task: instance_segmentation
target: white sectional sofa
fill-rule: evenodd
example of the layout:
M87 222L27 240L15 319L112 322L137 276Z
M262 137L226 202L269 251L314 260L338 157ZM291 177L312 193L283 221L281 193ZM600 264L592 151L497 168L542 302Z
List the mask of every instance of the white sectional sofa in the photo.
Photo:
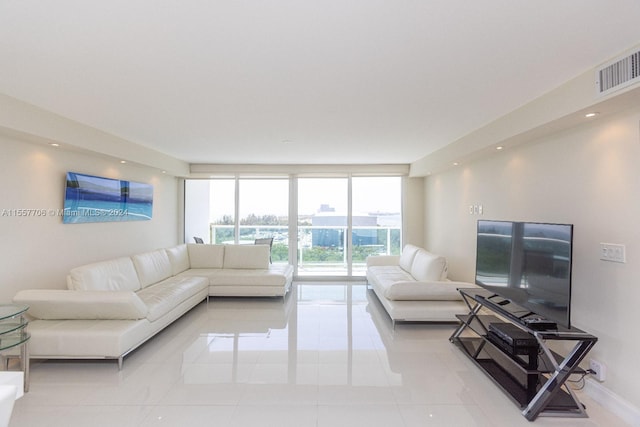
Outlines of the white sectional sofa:
M411 245L406 245L400 256L368 256L367 261L367 281L391 318L394 325L399 321L457 322L455 315L467 313L468 309L464 303L457 289L475 287L475 285L467 282L458 282L447 279L448 264L445 258L431 253L421 248Z
M286 264L270 264L270 247L266 245L225 245L187 244L188 258L185 254L184 245L166 250L173 265L177 265L178 274L186 276L197 276L206 277L209 282L209 296L284 296L290 289L293 277L293 266Z
M120 369L125 356L209 296L285 296L292 283L293 266L287 265L274 265L269 262L270 247L263 245L216 245L188 244L86 265L72 269L67 278L67 290L22 290L14 298L14 302L29 305L30 357L36 359L68 358L117 359Z

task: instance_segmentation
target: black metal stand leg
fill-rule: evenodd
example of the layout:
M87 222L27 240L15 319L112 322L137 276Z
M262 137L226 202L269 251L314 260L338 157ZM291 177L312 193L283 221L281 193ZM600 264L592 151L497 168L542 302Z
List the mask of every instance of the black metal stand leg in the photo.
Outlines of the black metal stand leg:
M466 321L460 323L458 327L450 337L448 341L452 342L459 337L464 330L469 326L472 321L477 317L478 313L482 307L480 304L471 305L463 294L463 298L468 307L469 307L470 311L469 315Z
M547 405L556 393L560 390L574 370L591 349L595 343L594 341L584 341L580 340L576 345L568 356L558 366L554 361L555 371L546 382L524 410L523 415L530 421L535 420L544 410ZM569 387L565 387L576 405L576 409L571 414L575 416L587 416L583 406L573 391ZM543 350L550 356L550 360L554 360L547 346L541 343Z

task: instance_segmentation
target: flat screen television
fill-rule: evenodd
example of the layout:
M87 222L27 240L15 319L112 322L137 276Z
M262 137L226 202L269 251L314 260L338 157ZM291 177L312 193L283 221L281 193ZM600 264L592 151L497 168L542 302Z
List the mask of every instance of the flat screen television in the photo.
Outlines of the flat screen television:
M571 279L573 226L569 224L558 224L479 220L477 226L476 284L509 301L525 309L520 315L523 319L527 317L536 316L570 328Z

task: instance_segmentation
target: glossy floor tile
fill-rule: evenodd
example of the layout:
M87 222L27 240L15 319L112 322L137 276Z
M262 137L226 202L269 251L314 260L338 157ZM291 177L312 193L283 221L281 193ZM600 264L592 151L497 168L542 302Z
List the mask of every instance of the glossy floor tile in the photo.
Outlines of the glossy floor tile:
M32 365L31 391L15 403L10 427L85 426L321 426L526 426L531 425L507 397L447 340L455 325L429 324L398 324L394 331L388 317L372 292L363 284L315 283L302 282L284 299L256 298L218 298L202 303L126 358L121 372L114 361L35 361ZM622 426L623 422L578 391L591 417L584 419L539 417L535 426Z

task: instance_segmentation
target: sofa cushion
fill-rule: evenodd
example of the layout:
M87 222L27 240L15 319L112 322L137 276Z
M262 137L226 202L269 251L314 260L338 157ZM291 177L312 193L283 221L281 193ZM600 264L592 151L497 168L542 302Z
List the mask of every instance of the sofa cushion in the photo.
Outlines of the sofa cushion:
M67 279L68 289L81 291L88 290L111 291L118 291L129 290L138 291L141 287L133 262L128 256L115 259L89 264L72 269Z
M468 287L467 283L445 281L427 282L405 281L399 281L389 285L384 290L384 297L390 300L432 300L436 301L457 300L462 300L461 296L457 288L460 287Z
M196 277L176 276L151 286L145 288L137 293L140 298L148 308L147 319L152 322L161 318L181 303L202 291L207 290L209 284L207 279L203 277Z
M162 249L140 254L133 255L132 259L137 272L140 283L143 288L159 282L167 278L172 276L172 266L166 251Z
M198 276L207 278L209 282L211 295L214 294L213 288L219 286L256 287L282 287L292 280L293 266L286 264L273 264L267 269L191 269L181 273L178 277L189 277Z
M436 281L445 280L447 276L447 263L446 258L431 253L423 249L421 249L416 252L410 271L411 275L418 281Z
M142 319L147 316L148 309L134 291L84 291L62 290L50 290L38 289L21 291L12 299L16 303L29 305L28 315L41 319L110 319L133 320Z
M396 265L397 266L370 266L367 270L367 277L370 282L376 282L386 287L398 281L411 281L415 280L412 275Z
M269 269L269 263L270 249L268 245L226 245L224 257L224 269Z
M419 247L412 245L408 244L404 246L404 247L398 263L401 268L407 272L411 272L411 269L415 255L420 249Z
M224 259L225 245L194 244L188 244L187 246L190 264L190 268L223 268Z
M188 252L186 244L182 244L171 248L166 248L167 255L171 263L172 269L172 274L176 275L190 268L190 264Z

